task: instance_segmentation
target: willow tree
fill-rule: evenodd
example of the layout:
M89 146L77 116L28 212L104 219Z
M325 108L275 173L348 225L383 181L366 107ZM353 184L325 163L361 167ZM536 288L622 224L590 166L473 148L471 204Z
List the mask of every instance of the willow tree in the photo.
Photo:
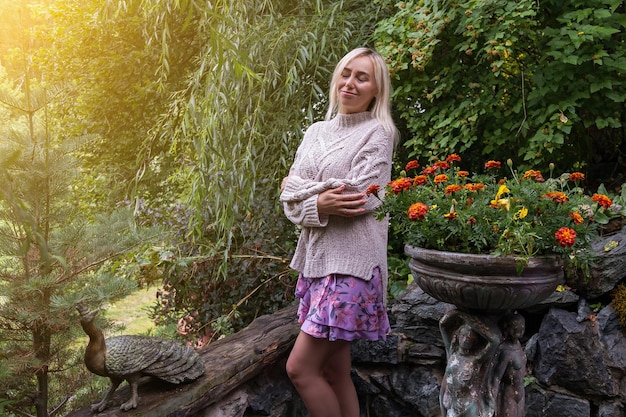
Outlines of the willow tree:
M175 249L176 256L170 259L167 280L174 290L163 296L172 302L164 310L200 311L194 320L201 327L225 314L237 327L260 312L275 309L290 299L291 291L271 286L271 281L288 275L286 264L294 239L294 229L278 211L277 196L280 181L286 173L306 125L322 116L331 72L340 57L355 46L367 44L378 14L375 4L344 0L305 0L297 4L284 0L248 1L231 0L210 3L206 9L193 10L198 37L206 40L189 71L186 87L174 93L171 105L153 139L145 148L146 166L160 157L152 151L169 145L169 156L176 155L183 169L175 174L190 185L185 199L194 212L189 222L188 241ZM156 1L149 2L151 16L156 21L166 20L174 11L172 3ZM233 303L242 310L242 317L234 320ZM166 45L170 37L166 31L156 36ZM255 290L258 296L253 304L244 303ZM180 12L188 13L182 7L189 4L181 1Z

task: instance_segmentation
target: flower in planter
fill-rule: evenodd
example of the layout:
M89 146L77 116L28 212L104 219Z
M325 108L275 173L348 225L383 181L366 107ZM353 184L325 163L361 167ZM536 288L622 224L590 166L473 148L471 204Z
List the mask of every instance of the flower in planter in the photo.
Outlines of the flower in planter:
M530 170L521 174L515 171L510 160L505 165L498 161L489 161L484 164L484 173L472 174L459 168L460 156L454 154L423 167L416 161L407 162L403 175L387 184L385 196L376 214L380 220L389 214L391 232L403 237L406 244L429 249L478 254L511 255L526 259L532 256L560 254L571 260L577 255L584 259L583 254L590 249L590 243L597 235L599 225L607 222L609 218L626 214L621 206L616 206L603 187L593 196L586 195L583 188L584 174L577 172L567 173L554 177L552 164L546 177L540 170Z

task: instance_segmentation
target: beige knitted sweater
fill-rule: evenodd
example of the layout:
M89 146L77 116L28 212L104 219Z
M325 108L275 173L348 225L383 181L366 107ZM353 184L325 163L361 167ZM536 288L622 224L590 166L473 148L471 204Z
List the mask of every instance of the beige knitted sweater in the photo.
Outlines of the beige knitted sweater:
M317 197L322 191L345 184L347 192L364 192L372 185L379 185L381 192L390 180L393 148L393 136L368 112L352 114L340 114L331 120L314 123L306 132L302 142L298 149L280 200L283 204L285 215L294 223L302 227L296 251L290 266L309 278L323 277L335 273L351 275L370 281L374 267L380 267L383 283L387 282L387 222L375 220L372 211L381 203L373 196L368 197L364 215L353 217L331 216L317 213Z

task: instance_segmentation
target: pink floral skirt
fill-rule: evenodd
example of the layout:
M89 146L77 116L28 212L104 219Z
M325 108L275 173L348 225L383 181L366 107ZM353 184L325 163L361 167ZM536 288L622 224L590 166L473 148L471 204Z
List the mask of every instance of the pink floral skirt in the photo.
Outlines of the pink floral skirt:
M382 292L382 281L379 269L375 267L371 281L367 281L352 276L339 274L332 274L322 278L307 278L300 275L297 282L295 295L300 298L298 313L298 319L302 326L300 330L316 338L328 338L331 342L339 339L350 341L358 339L376 340L385 339L390 330L390 326Z

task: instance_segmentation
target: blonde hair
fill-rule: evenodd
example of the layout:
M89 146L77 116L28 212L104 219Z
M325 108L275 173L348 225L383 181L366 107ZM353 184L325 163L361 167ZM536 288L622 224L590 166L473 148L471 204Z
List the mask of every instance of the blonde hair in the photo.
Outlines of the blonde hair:
M374 70L374 78L377 89L377 94L368 109L387 131L393 134L394 142L396 142L398 137L398 132L391 114L391 94L392 90L389 72L384 59L380 54L372 49L364 47L360 47L349 52L338 62L333 73L330 86L329 97L329 106L326 116L326 121L331 119L339 112L339 103L337 85L340 76L347 65L354 59L358 57L365 56L370 57Z

